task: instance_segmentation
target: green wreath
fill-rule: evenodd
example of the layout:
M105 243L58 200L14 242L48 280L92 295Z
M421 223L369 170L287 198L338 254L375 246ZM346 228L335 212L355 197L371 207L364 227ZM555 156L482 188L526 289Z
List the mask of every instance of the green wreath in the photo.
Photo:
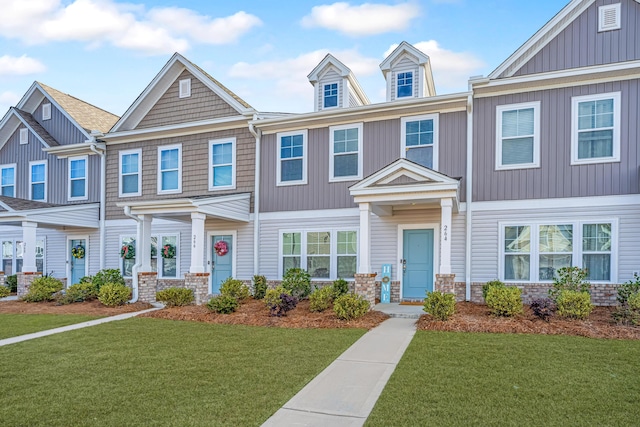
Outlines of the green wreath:
M77 259L83 259L85 256L85 247L79 244L72 248L71 252L73 257Z
M121 247L120 253L120 257L124 259L133 259L135 256L135 249L133 245L129 244L126 244Z
M171 259L175 258L176 254L176 249L174 245L170 244L165 244L162 248L162 257L166 259Z

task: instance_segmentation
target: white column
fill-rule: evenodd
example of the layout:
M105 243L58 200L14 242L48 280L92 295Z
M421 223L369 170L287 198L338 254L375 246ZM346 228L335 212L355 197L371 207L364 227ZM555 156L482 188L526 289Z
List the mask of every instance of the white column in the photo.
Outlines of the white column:
M22 272L37 272L36 259L36 232L38 224L34 222L29 222L26 221L22 222L23 238L24 251L23 256Z
M370 226L371 207L369 203L359 203L360 215L359 242L358 254L359 258L358 273L366 274L367 273L371 273L370 246L371 240L371 224Z
M148 272L152 271L151 262L151 231L152 215L139 215L140 222L138 222L136 256L137 263L140 264L139 272Z
M191 259L191 265L189 271L192 273L205 273L204 260L205 234L205 223L206 215L198 212L191 213L192 225Z
M450 198L441 199L441 219L440 242L440 265L439 274L451 274L451 234L452 214L453 200Z

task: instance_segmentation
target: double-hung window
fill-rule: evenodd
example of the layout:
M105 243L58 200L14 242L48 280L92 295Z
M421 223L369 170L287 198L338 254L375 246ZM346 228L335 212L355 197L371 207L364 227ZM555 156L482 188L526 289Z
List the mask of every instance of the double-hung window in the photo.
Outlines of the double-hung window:
M409 97L413 97L413 72L409 71L405 72L399 72L396 74L397 88L397 98Z
M539 280L548 281L553 280L557 272L561 268L573 266L572 258L573 252L573 225L569 224L561 224L559 225L540 225L538 230L539 234L539 244L538 249L539 255L538 276Z
M438 166L438 115L432 115L405 117L401 119L401 130L402 148L401 157L406 158L421 165L432 169L437 170Z
M4 165L0 166L0 195L10 197L16 197L15 186L15 176L16 164L10 165Z
M29 162L30 171L29 176L30 181L29 184L30 199L37 201L46 201L47 195L47 162L45 161Z
M177 260L179 259L178 249L178 244L179 240L178 235L160 235L151 237L151 264L153 272L158 272L160 278L177 278L179 274L178 269L179 264Z
M582 233L582 266L588 270L588 279L596 281L611 281L612 247L612 223L601 223L583 224Z
M81 157L70 157L68 161L69 175L69 183L68 188L69 200L86 200L87 198L88 185L87 176L87 165L88 159L86 155Z
M210 151L209 156L210 160L209 175L209 191L223 189L231 189L235 188L236 150L236 138L230 138L228 139L214 140L210 141Z
M621 96L620 92L604 94L572 97L572 164L615 162L620 161L620 124Z
M25 246L23 241L17 240L2 240L1 244L2 256L2 261L1 270L4 271L5 275L12 275L22 271ZM45 271L45 239L38 239L36 242L36 270L41 273Z
M496 110L497 118L496 133L497 137L496 146L496 169L515 169L535 167L540 167L540 102L534 102L521 104L498 106Z
M130 196L141 196L141 177L142 155L141 149L135 149L133 150L120 151L119 156L119 196L123 197Z
M332 83L328 84L323 84L323 108L330 108L338 106L338 83Z
M158 147L158 194L169 193L180 193L182 190L182 155L181 157L182 144Z
M362 178L362 140L363 124L355 124L336 126L330 127L330 169L329 173L330 181L335 181L354 180Z
M277 174L277 185L286 185L307 184L307 130L282 133L277 134L278 145Z

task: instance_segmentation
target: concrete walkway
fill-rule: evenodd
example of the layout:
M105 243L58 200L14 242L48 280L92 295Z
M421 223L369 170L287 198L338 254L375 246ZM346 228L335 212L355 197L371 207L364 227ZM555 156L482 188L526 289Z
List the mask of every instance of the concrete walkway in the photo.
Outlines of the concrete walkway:
M65 326L53 329L41 331L0 340L0 347L6 345L13 344L33 339L69 331L88 327L110 322L126 319L145 313L161 309L161 307L154 308L136 312L126 313L118 315L89 321Z
M369 415L387 382L415 333L415 319L401 318L391 318L364 335L263 424L263 426L330 426L334 427L351 426L362 426Z

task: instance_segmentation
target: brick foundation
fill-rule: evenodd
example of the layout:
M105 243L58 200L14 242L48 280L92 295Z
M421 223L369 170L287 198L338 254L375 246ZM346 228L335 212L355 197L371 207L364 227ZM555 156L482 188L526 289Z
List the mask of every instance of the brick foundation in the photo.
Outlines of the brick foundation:
M157 272L139 272L138 275L138 301L143 302L149 303L156 302L157 280Z
M355 274L354 293L361 296L367 300L370 304L370 308L373 308L375 305L376 291L376 273L365 273L363 274Z
M195 298L195 304L200 305L204 304L208 301L209 279L210 273L185 273L184 287L192 290Z
M456 294L455 283L455 274L436 274L436 280L434 286L434 290L439 291L445 293Z
M26 272L22 273L17 273L17 296L21 297L27 294L32 282L36 279L42 277L42 273L38 272Z
M0 271L0 286L5 286L6 282L6 277L4 271Z
M618 303L616 301L618 284L591 284L591 300L594 305L599 306L614 306ZM548 297L548 291L553 285L549 283L507 283L506 286L515 286L521 289L522 295L523 303L530 304L535 299ZM473 282L471 286L471 301L477 303L485 303L482 294L482 287L484 283L480 282ZM462 286L464 289L464 282Z

